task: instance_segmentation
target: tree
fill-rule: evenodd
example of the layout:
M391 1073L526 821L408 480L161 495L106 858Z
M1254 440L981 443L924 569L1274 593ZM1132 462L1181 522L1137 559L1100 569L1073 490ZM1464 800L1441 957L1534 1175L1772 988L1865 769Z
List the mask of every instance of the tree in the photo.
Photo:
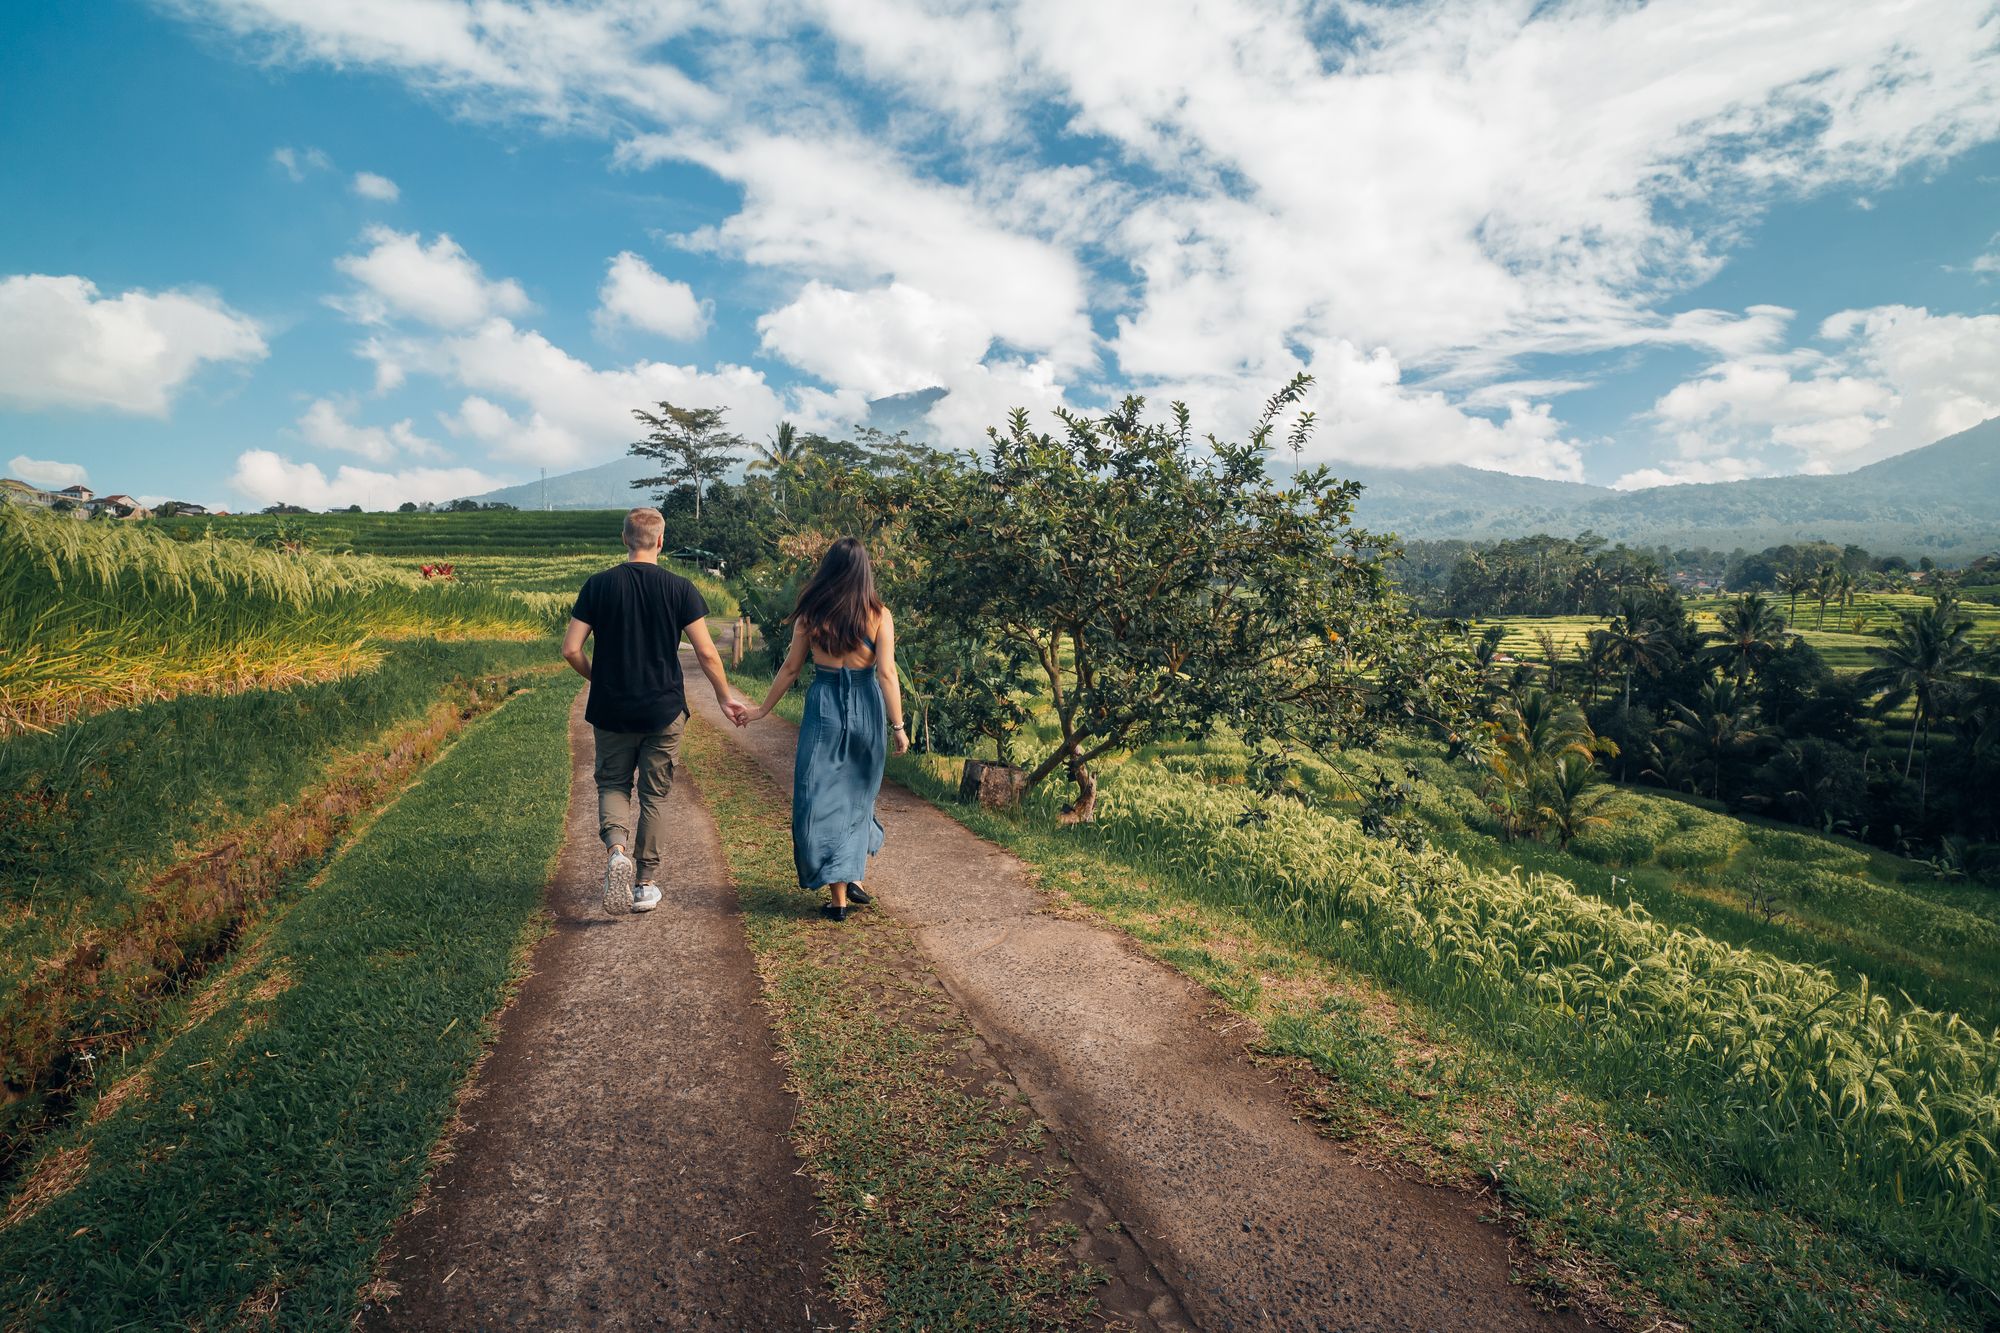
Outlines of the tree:
M1501 821L1503 835L1509 839L1560 826L1562 846L1586 827L1598 802L1586 796L1595 779L1595 756L1617 748L1595 734L1580 710L1541 688L1531 688L1497 704L1485 729L1489 738L1480 755L1488 774L1486 785L1488 803Z
M1619 612L1606 627L1590 631L1590 638L1608 660L1622 667L1624 708L1630 711L1633 675L1640 670L1655 671L1669 647L1667 637L1659 624L1646 615L1638 598L1628 595L1621 602Z
M1536 811L1543 830L1555 834L1559 848L1566 850L1574 839L1593 828L1606 826L1612 821L1600 812L1610 793L1591 759L1568 755L1558 760L1540 785L1537 795Z
M1145 421L1143 399L1129 398L1102 419L1057 412L1060 433L1038 434L1017 410L980 460L939 456L878 482L879 501L914 557L898 595L932 623L954 622L985 643L997 661L1026 660L1040 679L1058 733L1053 745L1030 761L1029 788L1062 771L1074 785L1073 820L1093 817L1096 785L1090 766L1098 757L1163 736L1199 735L1227 722L1270 758L1297 744L1316 749L1374 735L1387 723L1434 721L1449 732L1468 711L1469 676L1459 655L1409 611L1388 585L1383 559L1391 546L1351 524L1357 484L1335 481L1324 467L1301 473L1282 490L1267 477L1265 460L1280 413L1294 406L1311 380L1302 375L1270 400L1247 442L1196 441L1186 408L1175 403L1170 425Z
M657 414L634 408L633 415L649 432L645 439L628 445L630 455L651 459L661 466L661 474L632 481L633 488L655 490L657 502L664 503L669 491L683 485L691 486L694 494L694 522L700 532L702 495L709 482L720 477L737 458L746 441L723 428L724 408L683 408L660 400Z
M800 437L791 421L781 421L773 438L766 444L752 444L755 456L746 467L746 474L769 473L774 481L777 507L781 510L785 508L787 484L804 462L813 452L813 436Z
M283 502L278 502L264 508L261 512L267 515L291 515L305 514L312 512L305 507Z
M1717 676L1703 687L1693 708L1677 700L1670 704L1673 715L1667 722L1665 731L1694 754L1710 774L1710 797L1723 800L1729 766L1739 756L1759 745L1766 735L1757 725L1758 711L1739 683L1727 676Z
M413 513L417 512L418 507L415 502L406 500L399 505L397 511L399 513Z
M1721 629L1716 641L1702 653L1705 659L1720 664L1740 685L1768 664L1783 645L1786 629L1785 621L1762 593L1744 593L1723 609L1719 617Z
M1885 713L1906 703L1914 703L1910 741L1903 777L1909 780L1921 738L1925 767L1919 791L1919 812L1926 808L1930 733L1946 702L1961 685L1975 654L1969 638L1974 622L1960 611L1955 597L1947 592L1921 611L1905 612L1886 646L1869 650L1879 664L1863 673L1860 684L1870 694L1878 696L1877 711Z

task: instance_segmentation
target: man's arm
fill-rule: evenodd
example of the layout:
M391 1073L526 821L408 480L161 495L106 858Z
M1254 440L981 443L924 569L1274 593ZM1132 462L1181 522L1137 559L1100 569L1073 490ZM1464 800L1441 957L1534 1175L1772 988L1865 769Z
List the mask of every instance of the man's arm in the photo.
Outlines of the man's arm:
M713 688L717 702L731 721L741 725L748 710L745 704L731 693L724 670L723 664L704 619L696 619L688 624L685 631L703 672Z
M561 650L562 659L587 681L591 679L591 658L583 652L585 640L591 632L591 626L583 621L572 617L568 623Z

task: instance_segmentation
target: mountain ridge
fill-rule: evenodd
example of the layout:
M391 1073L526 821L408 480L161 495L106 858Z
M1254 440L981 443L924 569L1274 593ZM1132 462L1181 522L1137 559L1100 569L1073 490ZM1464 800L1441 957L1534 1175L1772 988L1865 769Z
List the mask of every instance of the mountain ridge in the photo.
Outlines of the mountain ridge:
M1588 530L1630 545L1759 549L1789 541L1818 540L1858 544L1874 552L1957 562L2000 550L2000 416L1930 444L1843 474L1799 475L1662 486L1633 491L1509 474L1454 464L1410 470L1342 460L1329 464L1335 474L1364 483L1356 521L1373 530L1395 532L1406 540L1496 540L1544 532L1567 534ZM546 479L550 508L619 508L636 498L630 483L652 469L648 461L627 457ZM913 432L942 391L923 390L871 402L868 427ZM470 498L542 508L542 483L532 482Z

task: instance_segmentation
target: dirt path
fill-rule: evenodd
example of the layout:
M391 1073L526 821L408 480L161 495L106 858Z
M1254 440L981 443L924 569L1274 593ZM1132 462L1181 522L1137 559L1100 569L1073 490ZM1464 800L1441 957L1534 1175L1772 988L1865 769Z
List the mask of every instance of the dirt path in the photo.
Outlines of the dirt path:
M712 821L684 781L673 791L678 847L657 912L611 918L600 911L602 853L596 835L590 735L579 698L570 720L573 773L567 839L548 900L556 929L534 952L533 973L509 1010L452 1142L454 1158L437 1173L419 1211L404 1220L384 1249L386 1274L401 1294L364 1315L368 1327L455 1330L518 1328L812 1329L837 1322L822 1282L825 1244L814 1237L814 1200L787 1138L795 1109L783 1083Z
M877 810L889 837L869 884L880 904L911 925L943 981L1090 1183L1131 1230L1200 1326L1209 1330L1545 1330L1589 1327L1580 1317L1542 1312L1509 1278L1507 1237L1479 1220L1473 1198L1377 1172L1299 1122L1285 1090L1249 1060L1240 1042L1211 1030L1206 996L1195 984L1140 954L1112 929L1047 914L1023 864L908 792L886 784ZM740 731L723 721L705 691L694 691L697 712L722 729L789 791L795 729L773 719Z

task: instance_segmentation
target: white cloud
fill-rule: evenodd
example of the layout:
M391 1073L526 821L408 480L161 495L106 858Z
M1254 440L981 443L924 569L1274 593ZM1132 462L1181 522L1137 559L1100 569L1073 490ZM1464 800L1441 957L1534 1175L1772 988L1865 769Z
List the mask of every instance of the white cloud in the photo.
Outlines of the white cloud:
M602 370L560 348L540 333L497 318L466 334L373 341L366 353L410 373L427 374L470 391L458 411L440 418L453 435L481 442L494 458L556 467L590 464L615 455L639 435L630 412L665 400L684 406L727 408L729 428L752 439L769 436L781 419L792 419L804 429L832 429L859 416L865 407L858 394L774 389L756 369L724 363L710 369L646 360Z
M436 443L418 434L409 419L399 420L389 427L359 426L348 420L349 406L321 397L314 401L299 419L297 428L307 441L320 447L357 454L373 462L388 462L400 456L433 457L444 453Z
M793 302L762 327L773 348L852 395L943 365L963 419L991 392L1105 394L1193 385L1229 401L1260 399L1294 367L1326 357L1352 436L1390 449L1568 474L1578 454L1521 365L1530 356L1683 345L1743 368L1739 397L1827 457L1841 455L1839 431L1813 440L1808 402L1875 373L1838 348L1830 384L1782 390L1771 377L1814 382L1821 371L1780 360L1781 311L1667 313L1680 295L1718 270L1771 201L1814 195L1864 199L2000 135L2000 19L1987 0L1803 6L1783 0L1571 0L1566 4L1325 3L1309 0L719 0L714 5L466 0L309 5L300 0L172 0L280 57L386 70L477 115L519 114L623 139L627 165L677 159L705 166L742 191L739 211L684 242L738 258L786 290L921 291L951 314L934 347L910 342L911 320L878 301L865 348L847 355ZM491 303L432 323L460 330L517 310ZM1681 432L1701 435L1701 392L1689 391ZM982 360L964 359L975 328L993 339ZM1439 429L1439 436L1391 441L1394 427Z
M976 312L996 337L1022 350L1050 355L1067 366L1086 366L1097 359L1087 311L1087 285L1083 266L1067 249L999 225L979 197L967 190L920 178L884 150L857 140L753 135L726 146L656 136L627 145L625 160L644 163L682 156L737 182L744 190L743 207L720 227L683 238L690 247L731 253L754 265L801 273L847 287L872 286L886 279L905 283L949 304Z
M418 233L403 233L380 225L370 227L362 236L370 248L363 253L344 256L336 261L336 268L360 284L360 291L337 301L338 307L364 323L381 323L396 317L408 317L438 328L466 328L495 315L517 315L531 307L523 289L513 279L489 280L481 268L449 235L441 234L426 246Z
M612 258L599 293L599 305L594 317L600 336L611 336L623 325L675 339L689 340L698 338L707 330L710 318L710 305L697 299L689 285L661 276L641 257L627 250Z
M138 289L107 298L85 277L32 274L0 278L0 406L19 408L97 408L163 417L174 397L206 362L257 362L269 351L256 323L207 292L180 290L150 293Z
M317 465L293 461L267 449L241 452L229 484L259 507L282 502L317 510L359 504L368 510L388 510L405 501L437 501L482 493L510 483L511 478L484 473L474 468L418 468L387 472L342 465L330 479Z
M763 348L830 383L857 388L870 399L949 383L984 359L993 334L974 311L942 301L919 288L896 282L864 293L836 288L814 281L807 284L795 301L758 319Z
M332 162L323 151L317 148L299 149L285 145L272 152L272 161L283 170L294 183L302 182L309 171L329 170Z
M1816 346L1755 353L1718 362L1659 398L1651 411L1676 460L1663 470L1677 478L1719 479L1762 472L1844 471L1928 444L2000 414L2000 315L1935 314L1919 307L1885 306L1841 312L1821 322Z
M86 485L88 481L88 471L83 465L55 460L41 460L17 454L7 464L9 476L52 489Z
M400 195L399 188L393 180L373 172L362 171L355 174L350 186L356 195L367 199L384 202L396 202Z

